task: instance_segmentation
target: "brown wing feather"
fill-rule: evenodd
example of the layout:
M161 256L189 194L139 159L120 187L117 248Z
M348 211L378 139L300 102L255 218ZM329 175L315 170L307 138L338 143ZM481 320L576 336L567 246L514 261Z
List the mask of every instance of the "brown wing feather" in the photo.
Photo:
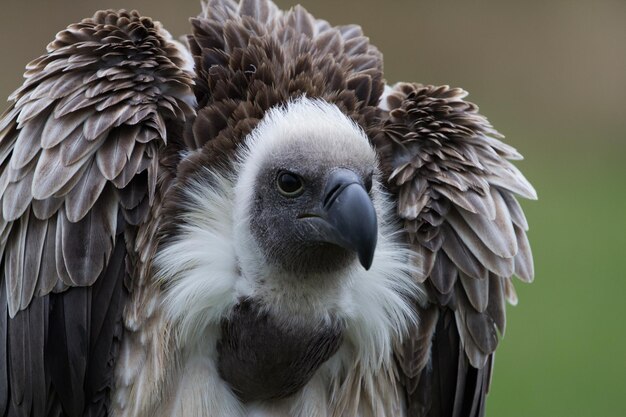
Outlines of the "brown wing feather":
M192 76L183 71L184 61L180 51L160 25L134 12L101 11L60 33L48 47L48 53L28 64L24 85L11 96L12 104L0 121L0 194L2 213L0 224L0 318L0 415L57 415L61 405L68 416L105 415L112 374L114 345L120 336L120 319L126 292L122 283L128 269L125 237L133 241L137 228L146 220L149 204L156 191L159 168L158 158L166 143L175 143L181 135L180 126L193 113Z
M416 341L424 339L424 331L419 331L396 352L402 360L399 370L406 389L409 416L477 416L483 413L493 355L498 343L498 332L503 333L505 325L504 300L517 301L510 277L515 274L528 283L533 277L532 257L526 236L527 222L514 194L528 198L537 198L534 189L522 175L507 159L522 159L514 149L500 141L501 137L479 113L475 105L464 100L466 93L459 89L402 83L394 86L380 107L385 109L379 129L371 134L380 156L390 191L397 196L398 216L403 220L409 241L416 250L416 277L424 282L430 298L430 305L420 309L439 311L439 323L426 347L432 349L430 365L414 354ZM415 364L406 364L406 358L415 357Z
M317 20L302 7L297 6L287 11L281 11L269 0L242 0L239 5L235 1L221 0L207 0L202 15L192 20L192 33L188 39L198 75L194 89L200 110L191 128L185 137L188 147L201 148L209 141L211 159L223 154L230 155L270 108L302 95L323 99L334 104L365 128L371 121L384 86L382 75L382 55L368 41L358 26L333 27L323 20Z

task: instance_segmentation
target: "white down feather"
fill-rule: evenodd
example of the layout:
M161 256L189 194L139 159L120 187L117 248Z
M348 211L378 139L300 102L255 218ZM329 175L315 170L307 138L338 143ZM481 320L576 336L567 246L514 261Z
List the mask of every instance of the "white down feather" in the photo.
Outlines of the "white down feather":
M250 233L247 198L251 196L254 179L263 157L288 144L285 140L294 135L294 130L313 131L319 150L330 149L337 155L346 152L375 160L375 154L364 133L335 106L322 101L302 98L269 112L262 122L248 138L231 170L219 171L207 168L204 176L185 190L184 225L168 245L159 250L154 262L157 278L168 287L163 305L177 335L177 348L183 352L183 369L192 364L204 363L203 372L182 372L180 387L206 378L205 385L223 384L221 389L229 390L215 370L215 346L219 336L219 324L241 296L254 296L259 289L255 283L260 274L275 277L280 274L263 263L262 254ZM308 307L275 302L275 314L289 314L290 310L311 307L310 314L326 314L331 309L346 321L345 341L337 353L321 367L301 393L277 403L241 405L232 394L217 396L204 390L194 394L212 397L196 403L209 410L178 411L178 415L263 416L391 416L398 408L392 349L416 318L406 296L421 296L422 292L411 278L411 252L400 240L399 231L392 223L395 208L376 182L372 194L379 221L378 244L371 269L367 271L357 264L335 280L342 284L328 290L302 287L298 291L312 291L318 302Z

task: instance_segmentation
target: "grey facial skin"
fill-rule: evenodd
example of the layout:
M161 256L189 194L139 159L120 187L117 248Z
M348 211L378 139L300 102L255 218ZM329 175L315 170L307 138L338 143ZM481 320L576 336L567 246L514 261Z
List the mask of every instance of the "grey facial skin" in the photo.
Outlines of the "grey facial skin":
M298 279L312 278L314 285L327 285L327 280L342 280L343 269L358 261L366 269L370 268L376 247L378 231L377 215L369 193L372 187L372 167L364 164L331 161L333 155L292 154L266 163L257 174L250 214L250 230L263 254L263 261L275 266L279 279L289 276ZM242 298L222 324L221 338L218 344L218 368L221 376L230 386L235 394L244 402L272 400L289 396L301 389L321 366L337 351L343 339L344 323L332 313L324 318L314 318L304 314L296 320L287 320L264 306L265 301L261 298ZM289 179L285 190L284 175ZM315 282L314 277L325 279Z
M377 222L376 213L367 188L371 188L371 172L365 172L354 167L321 167L315 169L268 167L259 175L252 211L252 233L268 261L296 274L327 273L338 271L352 263L357 257L364 268L370 269L377 241ZM301 196L287 197L281 194L276 185L276 177L285 170L300 176L305 184Z

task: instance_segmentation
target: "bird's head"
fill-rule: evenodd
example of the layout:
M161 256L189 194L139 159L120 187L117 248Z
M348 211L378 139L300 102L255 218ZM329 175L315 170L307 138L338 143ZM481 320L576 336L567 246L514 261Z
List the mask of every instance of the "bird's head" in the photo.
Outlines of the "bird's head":
M235 190L235 218L241 219L236 230L241 247L240 255L260 254L262 259L274 268L299 275L334 272L359 262L366 269L370 268L377 242L378 230L377 214L373 200L378 190L376 186L376 155L363 131L334 105L318 100L303 98L270 111L247 139L245 150L240 156L240 171Z
M361 345L370 347L371 352L380 352L390 339L388 332L401 331L411 311L406 301L416 290L410 276L409 249L399 240L395 223L389 221L393 208L381 187L376 153L363 130L336 106L320 100L302 98L269 110L243 142L228 166L205 162L212 157L204 150L186 155L181 163L180 182L166 199L163 219L169 219L154 261L158 281L166 288L165 302L170 320L177 322L181 343L190 343L221 322L241 298L251 298L286 320L309 322L313 316L325 318L335 315L353 326L362 338Z

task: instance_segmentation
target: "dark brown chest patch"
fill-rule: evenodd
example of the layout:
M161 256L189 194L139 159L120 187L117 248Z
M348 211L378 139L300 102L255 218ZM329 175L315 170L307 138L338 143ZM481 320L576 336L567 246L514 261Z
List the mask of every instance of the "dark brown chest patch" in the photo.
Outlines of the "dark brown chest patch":
M259 305L252 300L247 299L241 301L234 309L230 317L222 323L222 336L217 346L218 354L218 368L221 376L244 402L283 398L294 394L308 382L318 368L337 351L341 343L343 326L340 320L323 323L315 323L299 326L284 326L275 318L259 309Z

